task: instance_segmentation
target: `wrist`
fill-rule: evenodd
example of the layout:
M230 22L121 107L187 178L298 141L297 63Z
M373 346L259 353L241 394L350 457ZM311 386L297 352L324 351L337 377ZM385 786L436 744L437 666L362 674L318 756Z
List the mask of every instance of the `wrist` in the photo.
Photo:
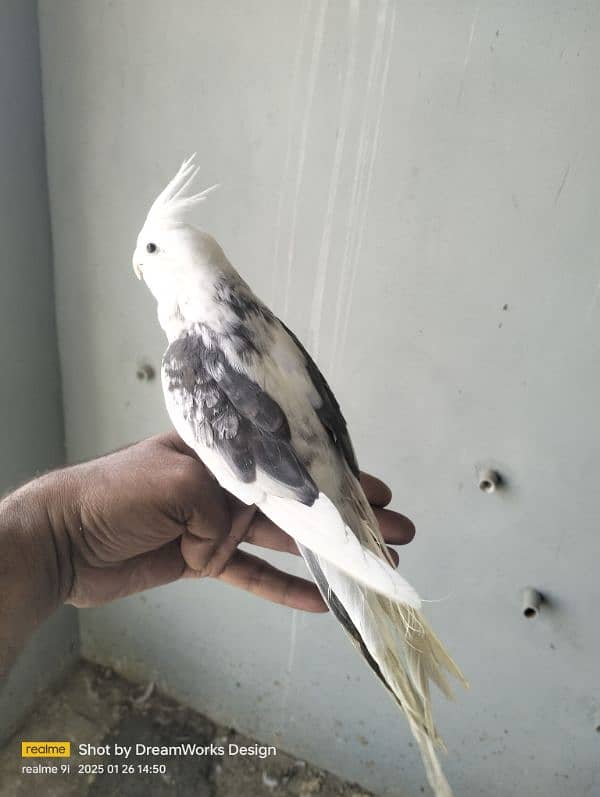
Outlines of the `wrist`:
M10 582L15 585L15 591L23 601L22 613L27 609L27 623L34 628L41 623L65 601L70 591L73 577L70 540L67 530L67 519L72 513L64 471L57 471L38 478L20 488L0 502L0 534L3 556Z

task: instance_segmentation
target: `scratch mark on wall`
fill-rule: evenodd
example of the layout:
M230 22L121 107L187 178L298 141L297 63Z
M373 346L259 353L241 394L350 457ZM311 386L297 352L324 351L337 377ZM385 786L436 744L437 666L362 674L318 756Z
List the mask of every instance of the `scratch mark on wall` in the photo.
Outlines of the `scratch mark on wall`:
M303 179L309 129L317 75L323 39L328 0L322 0L318 16L313 42L309 71L306 101L301 129L300 146L295 181L290 236L285 278L285 288L283 308L283 315L286 316L289 308L289 296L291 284L292 269L295 251L297 220L300 192Z
M357 232L350 273L350 278L340 338L341 351L344 350L347 338L349 323L354 296L355 287L367 218L375 162L378 151L381 129L381 124L394 40L396 13L396 8L393 4L389 24L383 28L388 28L388 34L382 73L380 78L376 109L374 116L375 120L373 133L368 160L368 166L357 228Z
M350 39L343 85L339 125L329 186L324 225L318 256L316 276L312 302L310 324L310 345L312 353L317 358L321 326L323 303L331 244L331 238L334 213L338 191L341 167L344 151L351 106L353 83L355 68L358 37L358 28L360 5L360 0L351 0L349 14L349 27Z
M288 703L296 651L297 637L298 616L299 610L293 608L290 629L290 639L287 664L285 676L285 685L282 693L281 710L281 731L285 729L288 717Z
M348 286L358 226L357 217L361 203L364 175L371 135L373 89L380 67L381 55L387 22L388 0L380 0L368 72L359 137L357 152L343 254L341 262L339 283L335 306L333 340L331 350L330 371L332 375L339 362L338 354L342 325L342 311L348 300Z
M288 115L288 124L286 150L282 179L279 196L271 282L271 306L275 307L280 279L280 271L281 265L279 261L283 218L283 211L292 157L292 144L296 127L294 123L294 112L298 102L300 67L303 56L308 28L308 23L312 0L308 0L304 4L300 24L300 32L294 60Z
M563 190L569 175L570 169L570 163L568 163L566 168L564 172L559 186L554 199L554 206L556 206Z
M462 99L466 74L470 62L472 47L480 9L481 8L477 7L472 19L466 53L463 64L463 69L458 92L456 105L459 107Z

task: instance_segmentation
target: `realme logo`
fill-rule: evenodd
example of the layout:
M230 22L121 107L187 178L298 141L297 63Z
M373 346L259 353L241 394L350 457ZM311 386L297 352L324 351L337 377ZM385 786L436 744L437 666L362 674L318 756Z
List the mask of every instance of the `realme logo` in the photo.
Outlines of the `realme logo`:
M70 757L71 751L70 752L71 744L69 741L21 741L21 753L22 757Z

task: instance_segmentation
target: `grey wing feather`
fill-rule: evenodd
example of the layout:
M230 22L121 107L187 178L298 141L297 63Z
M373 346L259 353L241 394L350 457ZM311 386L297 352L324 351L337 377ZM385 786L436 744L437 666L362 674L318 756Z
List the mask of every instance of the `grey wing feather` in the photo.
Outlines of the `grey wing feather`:
M289 441L291 437L288 421L283 411L274 399L256 383L240 372L230 368L224 370L223 375L219 380L219 384L234 407L254 424L259 429L277 436L282 439Z
M322 401L321 407L315 410L321 422L328 432L333 441L340 449L353 474L358 478L359 474L359 467L346 423L339 404L325 378L312 358L296 335L280 320L282 326L304 356L306 368L310 378Z
M197 439L218 450L241 481L250 484L257 479L257 468L290 490L296 499L311 506L320 494L313 480L296 454L292 445L289 424L284 412L274 399L250 378L233 368L220 348L216 345L206 346L199 335L185 334L170 344L163 358L163 369L167 390L179 393L187 422L193 425Z

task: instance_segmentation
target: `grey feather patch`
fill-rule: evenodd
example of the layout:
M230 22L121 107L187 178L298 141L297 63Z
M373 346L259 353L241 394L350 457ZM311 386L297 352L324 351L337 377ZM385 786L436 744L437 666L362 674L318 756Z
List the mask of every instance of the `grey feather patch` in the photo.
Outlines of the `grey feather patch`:
M280 321L283 327L304 356L306 369L311 380L321 399L321 406L315 410L321 422L328 432L333 442L345 459L354 475L359 478L359 467L345 420L341 411L340 406L326 380L316 364L297 337L284 323Z
M248 483L255 482L258 468L275 481L290 489L297 500L311 506L318 497L318 489L292 447L289 424L284 412L274 399L256 383L232 367L219 344L218 336L212 334L211 345L207 346L204 339L207 335L187 333L170 344L163 358L163 372L168 390L179 393L187 422L192 425L199 440L218 450L241 481Z
M270 309L254 296L248 285L240 278L222 277L215 283L214 294L214 300L217 304L225 306L231 319L228 324L227 335L230 342L235 348L237 355L243 360L247 360L254 354L264 351L264 336L255 334L255 321L259 318L263 325L269 326L273 325L275 318Z
M240 372L231 369L225 372L220 380L220 384L226 392L229 399L232 403L244 416L248 418L260 429L271 433L285 440L290 441L290 430L286 416L277 403L257 384Z
M249 287L241 278L236 281L223 277L216 282L215 289L215 300L220 303L226 304L242 323L252 316L260 316L267 321L273 322L274 316L268 307L258 300Z

